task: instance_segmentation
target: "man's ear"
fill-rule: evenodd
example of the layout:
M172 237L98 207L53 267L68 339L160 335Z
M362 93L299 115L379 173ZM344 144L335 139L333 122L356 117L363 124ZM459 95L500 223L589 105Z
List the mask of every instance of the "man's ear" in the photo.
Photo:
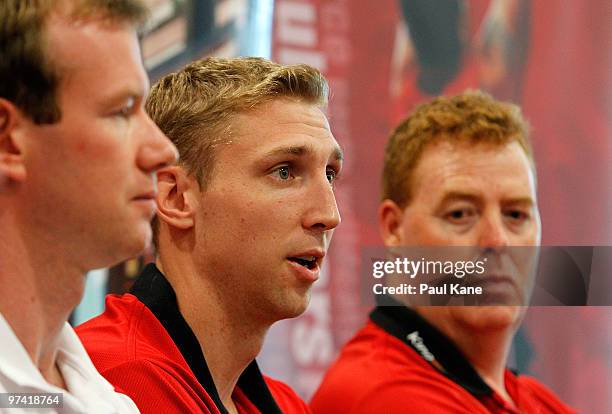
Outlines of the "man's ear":
M393 200L385 199L380 203L378 210L378 215L379 231L385 245L388 246L401 246L404 239L402 223L404 216L404 212Z
M157 183L158 189L156 201L157 203L157 214L159 219L178 229L186 230L194 226L195 203L196 201L195 195L199 190L199 186L195 178L187 174L184 168L178 165L173 165L161 169L157 171Z
M24 182L26 175L26 170L23 156L20 148L20 144L16 138L20 126L24 121L22 113L12 103L5 99L0 98L0 186L4 186L12 182Z

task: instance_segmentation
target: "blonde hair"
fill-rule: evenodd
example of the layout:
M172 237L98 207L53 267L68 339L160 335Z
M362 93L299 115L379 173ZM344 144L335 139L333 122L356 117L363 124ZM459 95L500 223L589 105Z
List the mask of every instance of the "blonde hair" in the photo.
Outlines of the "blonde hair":
M226 142L229 138L225 131L231 124L233 115L247 112L269 101L285 98L294 99L322 107L327 106L328 96L328 83L318 70L308 65L281 65L262 58L252 57L230 58L215 58L211 57L193 62L177 72L169 74L158 81L152 88L145 107L151 118L176 146L179 152L179 163L194 177L203 190L214 168L215 150L219 144ZM153 219L154 240L157 243L157 219Z
M382 179L382 199L390 199L403 209L411 201L411 180L412 174L426 146L440 140L452 142L467 142L473 144L480 143L501 146L511 142L518 142L533 164L533 157L528 135L529 125L522 115L519 107L510 103L497 101L489 95L480 91L469 90L454 97L439 97L419 106L403 121L393 131L386 146Z

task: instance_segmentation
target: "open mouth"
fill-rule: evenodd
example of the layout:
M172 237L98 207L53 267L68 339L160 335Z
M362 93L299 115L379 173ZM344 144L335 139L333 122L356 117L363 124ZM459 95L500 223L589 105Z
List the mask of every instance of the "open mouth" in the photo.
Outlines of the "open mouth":
M300 257L289 257L288 260L292 261L310 270L312 270L316 268L317 264L317 259L313 256L304 256Z

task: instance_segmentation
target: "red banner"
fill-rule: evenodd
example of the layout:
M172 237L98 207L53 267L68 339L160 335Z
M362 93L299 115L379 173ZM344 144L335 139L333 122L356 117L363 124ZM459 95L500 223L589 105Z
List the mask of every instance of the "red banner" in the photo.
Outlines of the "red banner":
M484 89L502 99L518 102L531 124L539 180L538 193L545 244L584 245L612 244L612 117L612 8L606 0L573 1L485 0L445 2L389 0L367 1L328 0L276 0L272 43L273 59L282 63L308 63L321 69L331 84L331 98L328 111L332 130L346 153L345 167L336 194L343 221L334 236L324 277L314 289L312 303L303 317L274 326L261 359L270 374L284 378L306 397L311 395L327 365L333 360L340 346L351 336L366 317L358 292L361 247L380 244L376 222L384 146L391 128L417 104L438 93L453 94L469 87ZM612 412L612 404L604 391L612 386L610 378L612 312L602 309L575 308L562 310L542 309L530 312L523 333L529 345L528 369L561 395L567 402L585 412ZM588 327L589 342L585 343L577 331ZM444 9L443 4L457 4L459 9ZM543 321L563 321L562 327ZM553 340L556 352L547 350ZM592 374L583 375L586 366ZM572 357L563 359L558 352ZM566 337L562 330L572 333Z

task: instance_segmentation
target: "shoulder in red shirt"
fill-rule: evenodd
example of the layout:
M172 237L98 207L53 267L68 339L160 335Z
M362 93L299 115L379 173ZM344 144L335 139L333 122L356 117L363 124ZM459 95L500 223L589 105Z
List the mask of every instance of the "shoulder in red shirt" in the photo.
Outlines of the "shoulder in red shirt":
M474 414L507 413L552 414L575 413L535 379L516 375L506 370L506 388L519 409L514 409L488 386L449 340L412 310L405 308L379 307L373 312L370 320L343 349L337 361L332 365L311 402L312 413L319 414L345 413L350 414L389 413L441 413ZM410 345L409 335L417 346Z
M203 413L220 414L227 413L221 402L197 339L180 314L172 288L163 276L153 265L149 265L135 284L132 293L121 296L109 295L106 300L106 309L103 314L79 326L76 330L99 372L120 391L130 396L142 413ZM241 376L232 398L241 414L273 413L298 414L311 413L306 404L285 384L262 375L254 360Z

